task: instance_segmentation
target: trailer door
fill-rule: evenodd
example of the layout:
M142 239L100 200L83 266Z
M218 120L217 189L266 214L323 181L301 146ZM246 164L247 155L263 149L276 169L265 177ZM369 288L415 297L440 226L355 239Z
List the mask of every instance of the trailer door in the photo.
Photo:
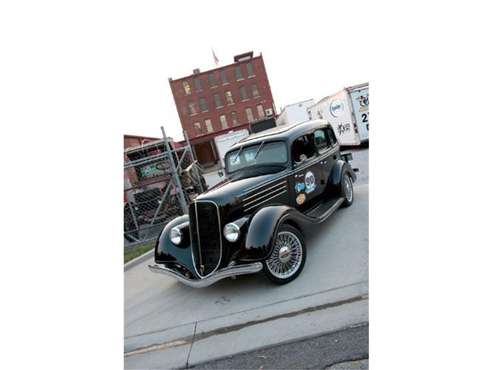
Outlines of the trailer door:
M362 142L369 140L369 91L367 87L365 88L351 91L351 101L360 139Z

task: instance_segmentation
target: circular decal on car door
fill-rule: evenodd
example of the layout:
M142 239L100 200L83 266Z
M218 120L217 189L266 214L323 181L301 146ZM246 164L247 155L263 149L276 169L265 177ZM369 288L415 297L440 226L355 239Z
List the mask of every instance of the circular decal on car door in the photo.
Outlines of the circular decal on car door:
M303 182L298 182L300 183L296 183L295 188L296 193L299 193L305 190L305 183Z
M315 176L312 171L308 171L305 175L305 180L306 192L307 194L310 193L315 190L316 186L316 183Z

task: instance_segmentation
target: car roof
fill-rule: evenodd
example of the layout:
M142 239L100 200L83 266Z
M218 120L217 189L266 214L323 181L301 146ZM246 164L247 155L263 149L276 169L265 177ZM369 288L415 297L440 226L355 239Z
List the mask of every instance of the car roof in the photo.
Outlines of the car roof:
M240 147L260 143L266 140L271 141L292 141L304 134L309 133L320 127L326 127L329 123L325 120L312 120L299 123L279 126L253 134L241 140L232 146L228 151L232 151Z

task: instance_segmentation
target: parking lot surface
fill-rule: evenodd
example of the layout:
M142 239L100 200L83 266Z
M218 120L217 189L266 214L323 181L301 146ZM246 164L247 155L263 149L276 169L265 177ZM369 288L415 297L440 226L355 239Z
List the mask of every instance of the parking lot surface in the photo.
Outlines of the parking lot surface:
M355 187L355 198L352 206L338 211L319 227L319 231L307 237L307 259L303 272L295 281L283 286L273 285L261 274L241 276L234 280L228 279L204 289L195 289L185 286L166 276L152 273L146 268L151 258L125 272L125 368L159 368L182 367L224 356L310 335L336 330L346 326L368 321L368 149L353 151L353 166L360 169Z

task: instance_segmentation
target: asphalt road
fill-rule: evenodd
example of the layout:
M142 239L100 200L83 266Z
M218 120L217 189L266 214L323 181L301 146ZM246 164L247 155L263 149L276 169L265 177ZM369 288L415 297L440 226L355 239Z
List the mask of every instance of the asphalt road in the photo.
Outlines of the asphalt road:
M277 345L201 364L191 367L195 369L332 369L336 368L341 369L347 368L356 369L368 369L367 361L369 353L368 332L368 324L364 323L357 326L314 337L281 345Z
M368 321L368 149L353 151L353 166L360 169L354 191L355 198L352 207L339 210L319 227L318 231L307 237L307 258L304 270L296 280L284 286L273 286L261 273L221 281L206 289L195 289L185 286L166 276L151 273L147 268L150 259L125 271L125 368L179 368L230 355L305 337L322 334L349 326Z
M357 172L357 181L355 185L369 184L369 148L364 148L362 149L346 149L341 152L351 152L353 155L353 160L351 164L353 168L358 168L360 172Z

